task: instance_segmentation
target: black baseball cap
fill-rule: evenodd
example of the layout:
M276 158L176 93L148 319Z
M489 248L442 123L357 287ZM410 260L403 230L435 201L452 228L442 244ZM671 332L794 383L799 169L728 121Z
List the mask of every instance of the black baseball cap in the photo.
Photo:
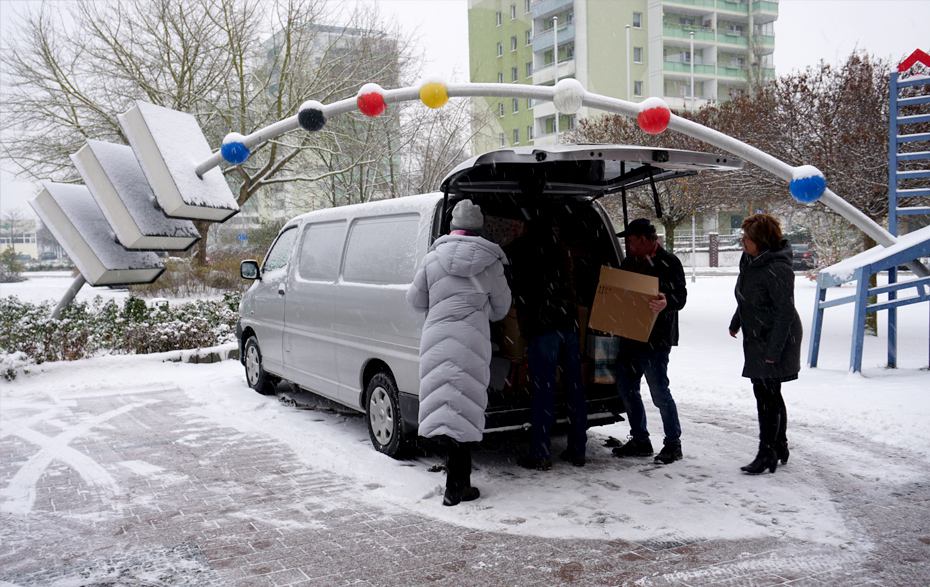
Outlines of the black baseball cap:
M647 218L640 218L632 221L628 224L626 230L617 233L616 237L637 236L644 236L656 234L656 230L652 223Z

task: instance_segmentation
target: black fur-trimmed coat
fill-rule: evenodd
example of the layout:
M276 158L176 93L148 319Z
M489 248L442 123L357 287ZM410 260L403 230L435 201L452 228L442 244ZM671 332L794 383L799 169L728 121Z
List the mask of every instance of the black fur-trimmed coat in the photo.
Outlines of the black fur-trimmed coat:
M788 240L784 238L778 248L768 250L755 257L744 254L740 261L740 271L735 290L737 308L729 327L731 332L743 331L744 365L742 376L753 379L788 381L796 378L800 370L800 358L803 330L802 324L794 303L794 273L792 267L792 250Z

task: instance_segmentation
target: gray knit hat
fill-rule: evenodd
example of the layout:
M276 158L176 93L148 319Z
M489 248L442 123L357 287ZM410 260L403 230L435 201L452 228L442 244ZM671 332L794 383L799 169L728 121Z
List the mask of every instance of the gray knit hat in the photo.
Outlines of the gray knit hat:
M480 206L476 205L470 200L465 199L457 203L453 210L451 226L452 230L466 230L474 232L480 232L483 227L484 219Z

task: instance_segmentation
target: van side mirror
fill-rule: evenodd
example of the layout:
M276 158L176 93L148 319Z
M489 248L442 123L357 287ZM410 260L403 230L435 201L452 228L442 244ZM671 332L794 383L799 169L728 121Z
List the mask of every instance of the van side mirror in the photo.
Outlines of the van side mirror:
M240 265L240 275L242 278L251 280L260 279L260 275L258 263L254 260L243 260Z

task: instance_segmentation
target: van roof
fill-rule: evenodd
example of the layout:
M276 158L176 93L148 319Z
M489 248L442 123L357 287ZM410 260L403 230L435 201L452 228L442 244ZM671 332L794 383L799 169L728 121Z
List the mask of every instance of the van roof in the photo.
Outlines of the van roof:
M647 184L651 181L662 181L694 174L703 170L737 170L743 167L744 161L733 156L681 150L621 145L553 145L544 147L520 147L495 151L476 156L459 165L442 180L441 189L451 194L504 193L539 195L545 194L595 197Z

